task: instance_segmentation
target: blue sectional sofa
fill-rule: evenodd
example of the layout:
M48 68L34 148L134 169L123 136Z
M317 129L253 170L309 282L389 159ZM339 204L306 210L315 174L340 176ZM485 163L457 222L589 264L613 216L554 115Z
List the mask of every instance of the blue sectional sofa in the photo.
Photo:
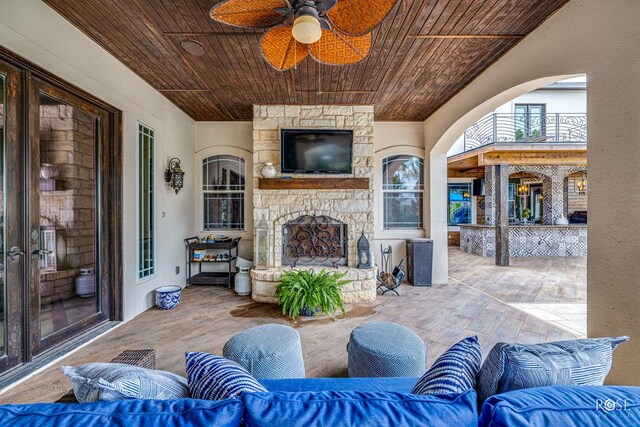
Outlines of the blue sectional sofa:
M309 378L305 379L261 380L268 393L247 393L236 399L213 401L186 399L164 401L152 400L129 400L81 404L40 404L0 406L0 425L12 426L131 426L270 426L286 427L291 426L317 427L336 426L479 426L504 427L535 426L640 426L640 387L585 386L579 387L541 387L509 392L490 397L478 412L476 391L448 396L423 396L408 394L418 378Z

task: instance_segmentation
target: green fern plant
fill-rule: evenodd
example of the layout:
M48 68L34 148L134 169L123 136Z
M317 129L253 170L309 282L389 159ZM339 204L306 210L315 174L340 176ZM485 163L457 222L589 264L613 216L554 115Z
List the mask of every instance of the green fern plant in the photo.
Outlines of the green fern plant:
M339 309L344 317L345 312L340 288L351 281L343 279L346 273L334 272L330 273L324 269L317 273L312 270L296 270L292 269L282 274L275 289L275 296L279 301L283 314L293 319L297 318L303 308L333 316Z

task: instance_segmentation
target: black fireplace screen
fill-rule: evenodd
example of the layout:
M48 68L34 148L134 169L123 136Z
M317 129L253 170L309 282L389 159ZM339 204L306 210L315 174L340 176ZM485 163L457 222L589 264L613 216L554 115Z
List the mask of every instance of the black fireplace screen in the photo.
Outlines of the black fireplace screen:
M314 216L305 215L283 225L283 265L299 266L304 265L319 265L336 266L347 265L347 225L328 216Z

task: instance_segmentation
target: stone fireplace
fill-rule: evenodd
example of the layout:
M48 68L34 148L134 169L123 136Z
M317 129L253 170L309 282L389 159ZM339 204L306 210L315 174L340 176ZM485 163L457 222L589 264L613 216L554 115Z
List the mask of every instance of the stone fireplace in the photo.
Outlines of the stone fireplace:
M373 141L374 106L281 105L255 105L254 110L253 129L253 188L254 222L266 221L270 228L269 247L271 266L268 270L252 270L254 300L264 302L276 302L273 296L273 289L281 273L287 268L337 268L347 272L346 278L354 281L342 289L345 302L371 301L376 297L375 270L357 270L357 240L363 231L369 240L373 241L374 225L373 163L374 146ZM293 181L297 179L360 178L368 180L368 189L260 189L258 184L262 169L268 161L273 163L277 171L281 170L280 152L280 132L282 128L295 129L347 129L353 131L352 163L353 169L351 174L330 175L320 174L307 175L297 174L283 174ZM284 177L279 172L277 178Z

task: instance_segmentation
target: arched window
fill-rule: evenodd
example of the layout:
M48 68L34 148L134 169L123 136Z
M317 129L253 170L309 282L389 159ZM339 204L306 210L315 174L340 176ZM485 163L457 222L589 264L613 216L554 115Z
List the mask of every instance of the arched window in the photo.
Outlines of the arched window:
M385 158L382 163L383 225L383 229L423 229L423 203L424 177L423 160L419 157L407 155L396 155Z
M245 178L245 162L242 158L231 155L217 155L204 158L202 164L203 224L203 230L244 230L245 194L246 187Z

